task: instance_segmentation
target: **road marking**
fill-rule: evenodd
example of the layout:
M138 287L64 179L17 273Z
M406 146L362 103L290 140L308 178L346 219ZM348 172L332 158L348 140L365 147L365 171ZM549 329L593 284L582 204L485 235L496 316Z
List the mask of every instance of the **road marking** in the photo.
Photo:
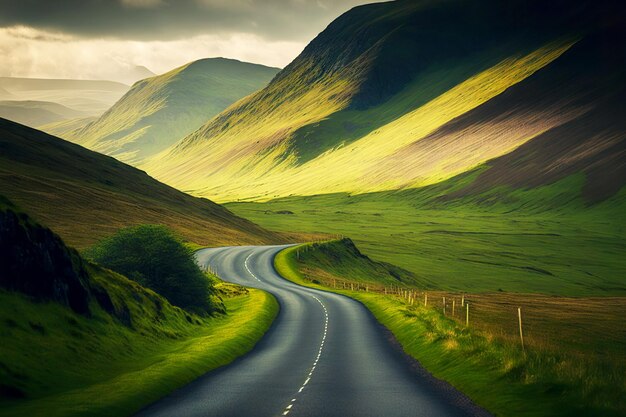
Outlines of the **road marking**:
M250 253L247 257L244 262L244 265L249 274L255 279L260 282L262 282L250 269L248 265L248 261L252 255L254 253Z
M329 319L328 310L324 304L316 295L308 294L318 302L322 306L324 313L324 330L322 339L314 362L304 382L292 399L290 405L286 406L282 414L284 416L288 415L292 411L293 403L296 402L296 396L302 392L311 379L322 354L327 335ZM251 253L245 258L244 265L249 274L257 281L262 282L249 268L248 262L253 253Z
M324 327L324 331L322 339L314 362L305 380L302 385L297 392L289 405L285 407L282 415L287 415L292 410L293 404L296 400L295 396L302 392L311 379L315 370L322 353L327 335L328 324L329 320L328 310L321 300L315 295L309 294L312 297L321 305L324 311L325 320Z

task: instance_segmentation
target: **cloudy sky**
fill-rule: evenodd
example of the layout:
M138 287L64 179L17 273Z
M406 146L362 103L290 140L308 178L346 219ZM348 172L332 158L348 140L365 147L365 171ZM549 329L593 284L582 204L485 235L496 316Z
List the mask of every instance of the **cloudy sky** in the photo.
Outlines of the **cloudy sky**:
M145 66L155 73L161 73L198 58L221 56L273 66L283 67L293 59L315 35L325 28L333 19L356 5L373 2L372 0L0 0L0 54L2 61L0 76L56 78L105 79L123 80L128 72L138 65Z

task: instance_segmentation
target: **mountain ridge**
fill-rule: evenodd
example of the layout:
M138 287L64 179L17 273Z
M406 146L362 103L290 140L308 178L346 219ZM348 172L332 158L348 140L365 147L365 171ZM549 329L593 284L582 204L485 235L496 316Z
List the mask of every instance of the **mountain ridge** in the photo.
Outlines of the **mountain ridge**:
M475 134L468 142L449 140L445 147L432 141L431 149L423 148L433 134L455 120L540 74L545 69L557 64L570 49L578 50L580 40L596 39L595 48L620 48L619 42L603 43L594 34L614 25L603 20L609 13L588 1L555 3L542 9L540 2L519 2L499 22L492 19L508 7L489 0L477 4L451 0L446 2L393 2L359 6L339 17L311 42L297 58L276 76L266 88L237 102L186 138L140 165L161 180L196 195L210 195L219 201L264 200L291 195L307 195L339 192L360 193L423 186L447 179L508 153L539 134L580 116L593 100L560 110L557 105L520 114L516 131L500 142L498 131L505 132L507 125L496 120L484 139ZM607 72L621 84L619 65L613 63ZM466 127L477 131L485 127L483 121L477 120ZM587 63L588 76L600 78ZM583 77L578 77L581 89L589 87ZM575 100L562 92L561 101Z
M209 58L191 62L166 73L135 82L127 93L98 119L82 127L64 134L65 138L94 150L111 155L125 162L136 163L162 150L187 134L192 132L213 116L240 98L261 88L275 75L277 69L257 64L252 64L224 58Z

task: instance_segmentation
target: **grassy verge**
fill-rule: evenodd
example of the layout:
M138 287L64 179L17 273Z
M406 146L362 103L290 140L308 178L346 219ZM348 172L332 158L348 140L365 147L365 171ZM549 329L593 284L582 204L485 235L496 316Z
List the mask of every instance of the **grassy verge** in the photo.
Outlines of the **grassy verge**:
M544 306L544 313L555 310L558 314L546 317L540 325L552 329L553 338L549 344L540 339L527 345L525 352L521 348L518 339L503 331L497 318L524 300L537 303L537 295L508 295L495 301L501 308L483 316L480 326L475 325L474 308L487 303L487 295L478 296L472 295L467 298L472 306L472 320L466 328L462 316L443 316L443 305L439 293L427 292L432 297L428 306L424 306L422 300L424 292L397 282L394 295L390 286L369 287L365 292L363 275L369 272L357 266L351 270L359 272L350 276L350 268L318 267L316 262L324 255L320 248L329 245L335 246L337 258L352 256L349 250L341 250L335 242L309 245L308 251L301 247L288 248L277 255L275 262L276 269L286 278L299 284L344 294L362 302L395 336L406 352L417 360L437 377L448 381L479 404L499 416L615 416L626 415L626 359L623 353L624 333L623 326L616 320L606 320L616 314L609 308L592 308L595 299L575 299L584 309L585 323L570 314L572 299L551 297L552 303ZM360 291L335 288L335 279L353 283ZM624 299L617 299L612 308L624 309ZM352 257L354 265L364 265L358 257ZM405 295L412 292L416 299L411 302ZM444 293L450 299L461 294ZM513 314L507 320L516 323Z
M0 343L0 390L0 416L122 416L130 414L212 369L225 365L251 349L269 327L278 311L278 305L272 296L261 291L225 284L218 284L228 314L205 318L189 314L168 304L151 291L134 288L136 284L108 271L91 271L93 279L104 283L116 306L125 305L132 321L124 325L92 303L92 317L78 315L56 303L40 303L16 293L0 292L0 337L12 343Z

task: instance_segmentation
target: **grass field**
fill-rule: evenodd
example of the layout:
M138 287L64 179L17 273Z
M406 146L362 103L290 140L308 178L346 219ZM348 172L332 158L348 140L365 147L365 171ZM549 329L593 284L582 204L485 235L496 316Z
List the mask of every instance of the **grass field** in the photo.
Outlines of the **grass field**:
M620 318L626 313L625 298L581 298L549 297L530 294L496 294L465 295L463 300L470 304L470 326L465 328L465 316L460 307L452 317L452 299L459 308L462 294L457 293L428 291L428 306L423 305L424 292L401 284L394 287L396 292L389 285L365 286L367 272L361 259L357 257L339 241L310 245L306 252L303 247L286 249L276 257L275 266L283 276L300 284L341 293L356 299L368 307L380 322L392 331L405 350L436 376L451 383L478 403L498 416L617 416L626 413L625 392L626 358L624 354L626 337ZM517 315L517 307L522 307L525 333L525 351L520 345ZM335 253L322 270L319 266L319 258L331 250ZM337 263L337 259L356 265L353 269L328 267ZM346 285L347 289L334 288L339 280ZM446 296L446 315L443 314L443 296ZM369 275L378 275L374 270Z
M212 369L225 365L252 348L269 327L279 308L272 296L258 290L249 290L229 284L219 284L228 314L207 318L190 315L166 303L154 310L152 298L159 297L150 291L128 292L127 286L138 286L118 275L102 272L94 276L96 280L106 280L107 290L114 294L114 299L125 298L132 320L130 325L124 325L94 305L92 318L78 315L55 303L37 303L19 294L0 292L0 337L12 342L0 345L0 390L0 416L122 416L130 414Z
M579 191L584 181L583 176L572 176L553 184L528 190L514 189L498 189L475 196L443 202L440 198L474 179L478 172L428 187L399 191L356 195L340 194L282 198L263 203L232 203L225 205L235 213L271 230L280 231L326 232L350 237L365 254L377 260L391 263L414 273L423 287L432 284L439 289L477 293L505 291L567 296L626 295L626 258L622 255L626 236L626 214L624 190L604 202L590 206L583 200Z

